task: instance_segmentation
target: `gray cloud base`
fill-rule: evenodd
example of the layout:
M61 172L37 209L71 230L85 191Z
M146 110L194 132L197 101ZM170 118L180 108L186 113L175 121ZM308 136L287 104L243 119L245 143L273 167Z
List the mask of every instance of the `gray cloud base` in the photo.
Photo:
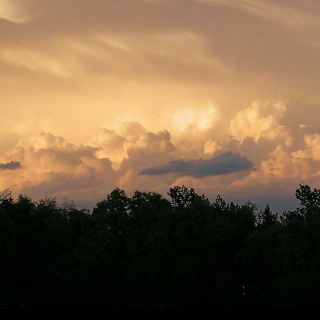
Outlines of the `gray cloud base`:
M0 171L3 170L16 170L21 168L21 164L20 162L12 161L9 163L0 163Z
M229 174L253 169L253 163L247 158L232 152L228 152L223 154L209 160L178 161L173 161L163 166L145 169L140 172L140 175L157 176L169 174L177 174L181 176L190 176L198 178L204 178L210 176L226 175Z

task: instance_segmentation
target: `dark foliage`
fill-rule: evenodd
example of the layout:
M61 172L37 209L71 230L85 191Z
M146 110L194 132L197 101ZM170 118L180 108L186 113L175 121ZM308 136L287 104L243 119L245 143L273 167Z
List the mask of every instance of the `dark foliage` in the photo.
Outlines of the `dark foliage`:
M0 307L69 307L73 308L92 307L146 308L199 307L320 307L320 190L313 190L307 186L301 186L296 195L302 206L295 211L286 212L279 216L272 213L269 207L259 213L251 202L241 206L232 203L227 204L219 195L214 203L183 186L170 189L168 200L156 193L136 192L131 199L123 191L116 189L91 212L77 209L74 205L59 206L54 199L47 198L35 203L24 195L15 200L10 195L0 200Z

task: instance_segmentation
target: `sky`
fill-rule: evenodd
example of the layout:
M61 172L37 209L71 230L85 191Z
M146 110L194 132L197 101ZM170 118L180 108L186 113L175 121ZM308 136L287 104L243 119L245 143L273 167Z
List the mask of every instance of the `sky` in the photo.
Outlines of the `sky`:
M275 210L293 209L298 205L293 195L301 183L320 188L320 63L320 2L311 0L56 0L0 0L0 197L12 191L14 195L25 194L36 200L46 196L56 197L60 201L73 200L77 205L91 208L116 187L123 189L130 195L136 190L165 193L173 186L186 185L214 200L219 193L225 200L239 203L254 202L261 208L269 204Z

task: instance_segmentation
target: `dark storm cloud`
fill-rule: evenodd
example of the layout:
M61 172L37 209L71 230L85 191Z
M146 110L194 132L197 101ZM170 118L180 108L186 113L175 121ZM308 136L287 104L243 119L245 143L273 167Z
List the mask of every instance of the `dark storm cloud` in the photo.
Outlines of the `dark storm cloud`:
M21 163L19 162L12 161L9 163L0 163L0 171L3 170L16 170L21 168Z
M210 176L226 175L229 174L243 171L253 169L253 164L250 160L243 156L229 152L208 160L180 161L173 161L163 166L146 169L140 172L140 175L144 175L155 176L169 174L177 174L181 176L192 176L198 178L202 178Z

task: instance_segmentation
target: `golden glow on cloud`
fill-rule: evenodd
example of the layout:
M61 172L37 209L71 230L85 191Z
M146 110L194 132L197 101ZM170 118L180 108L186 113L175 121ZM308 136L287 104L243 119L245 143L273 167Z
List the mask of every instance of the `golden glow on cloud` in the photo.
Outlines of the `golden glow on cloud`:
M18 50L6 49L0 49L0 61L13 67L26 69L28 71L36 73L45 73L52 74L58 76L65 77L68 75L62 64L48 57L43 56L31 51Z
M286 129L279 124L279 120L283 117L287 109L285 105L281 103L277 103L273 105L266 104L262 105L256 102L251 105L251 106L240 112L238 114L235 119L231 121L229 130L230 134L241 141L248 137L252 137L257 141L262 137L271 139L276 138L281 134L286 134Z
M183 108L179 111L175 113L174 120L174 128L179 132L185 132L189 130L193 130L193 129L201 131L205 131L211 128L213 128L219 119L219 112L216 107L208 106L210 107L199 108L199 110L190 108Z
M227 197L237 195L239 201L256 200L261 204L272 203L278 204L277 195L284 191L289 194L300 183L306 182L319 187L320 157L320 97L318 87L320 80L319 54L320 3L310 0L234 0L167 0L102 0L81 1L75 0L0 0L0 163L4 169L13 161L22 164L14 170L0 170L0 196L10 189L17 193L27 193L36 198L49 194L60 198L69 197L84 205L91 205L118 185L132 192L137 188L165 193L170 186L184 183L213 198L218 193ZM250 172L239 172L223 176L208 176L201 179L173 174L153 177L139 175L142 170L166 165L172 161L209 160L228 152L239 154L254 162L255 168Z
M24 23L28 21L30 21L29 20L28 16L24 13L21 7L21 2L16 0L1 0L0 3L0 18L16 23Z

